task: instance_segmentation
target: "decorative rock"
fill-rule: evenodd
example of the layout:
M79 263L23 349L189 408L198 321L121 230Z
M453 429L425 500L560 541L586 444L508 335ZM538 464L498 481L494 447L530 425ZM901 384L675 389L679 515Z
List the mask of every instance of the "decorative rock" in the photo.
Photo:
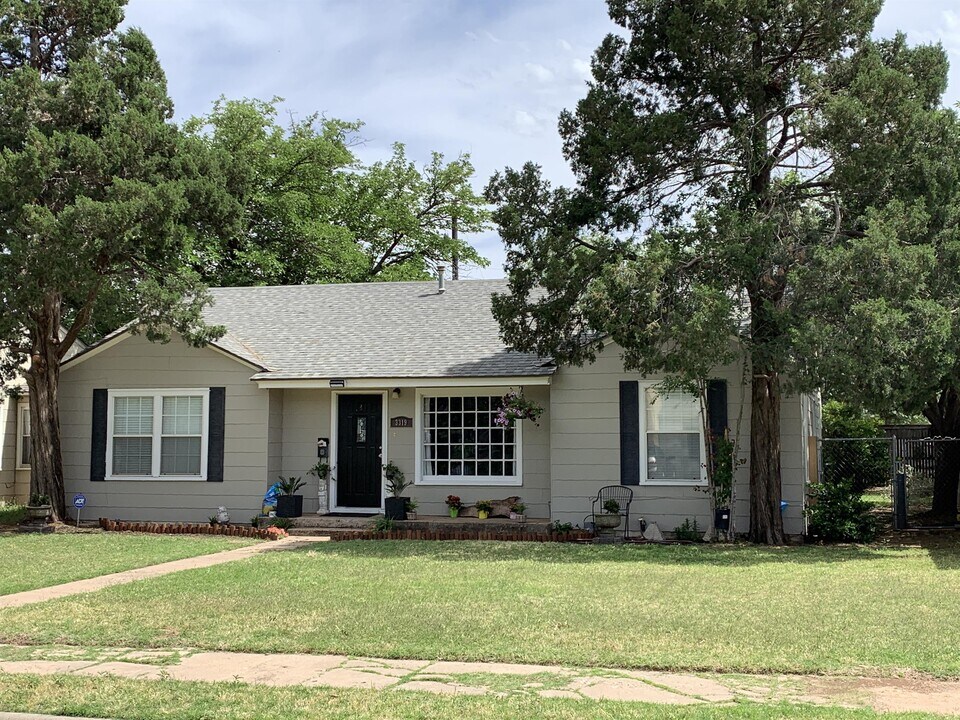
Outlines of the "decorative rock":
M647 527L642 536L647 540L657 542L663 541L664 537L656 522L651 522Z

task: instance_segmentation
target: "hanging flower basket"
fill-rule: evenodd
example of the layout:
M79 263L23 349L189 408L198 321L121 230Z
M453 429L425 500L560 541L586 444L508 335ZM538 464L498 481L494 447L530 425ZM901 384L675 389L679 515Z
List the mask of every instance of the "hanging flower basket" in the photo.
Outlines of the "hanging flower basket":
M521 392L511 390L502 398L500 407L494 419L495 424L502 427L513 427L518 420L532 420L535 424L543 412L542 406L525 398Z

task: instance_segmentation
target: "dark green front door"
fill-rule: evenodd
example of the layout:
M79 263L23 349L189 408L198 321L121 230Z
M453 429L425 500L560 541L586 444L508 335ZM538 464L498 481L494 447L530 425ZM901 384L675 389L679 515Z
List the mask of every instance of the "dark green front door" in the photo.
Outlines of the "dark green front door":
M337 468L336 472L337 490L337 506L345 508L380 508L382 496L382 395L338 395Z

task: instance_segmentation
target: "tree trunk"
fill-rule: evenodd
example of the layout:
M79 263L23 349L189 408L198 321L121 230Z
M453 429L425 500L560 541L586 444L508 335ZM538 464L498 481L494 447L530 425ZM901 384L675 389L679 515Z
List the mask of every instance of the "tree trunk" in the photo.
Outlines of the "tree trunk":
M947 524L955 524L958 512L958 491L960 491L960 441L938 444L931 511L931 519ZM942 389L938 398L928 402L922 414L930 421L934 437L960 438L960 393L956 387L948 386Z
M750 531L749 538L752 542L773 545L784 545L783 523L780 510L781 494L781 467L780 416L781 404L779 375L773 370L754 367L751 394L750 504Z
M66 519L65 491L63 473L58 396L60 365L60 298L51 294L45 298L42 309L35 317L35 326L32 333L32 349L30 366L25 375L28 388L31 428L31 471L30 492L48 495L53 508L53 520L62 521Z

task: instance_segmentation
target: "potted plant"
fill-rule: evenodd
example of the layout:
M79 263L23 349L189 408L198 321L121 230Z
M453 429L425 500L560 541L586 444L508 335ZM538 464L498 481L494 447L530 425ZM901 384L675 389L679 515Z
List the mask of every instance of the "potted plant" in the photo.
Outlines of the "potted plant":
M411 498L407 498L406 501L405 512L406 510L406 519L411 520L417 520L417 515L416 508L419 506L416 500Z
M484 520L488 518L493 508L493 504L487 500L478 500L475 505L479 519Z
M620 505L615 499L609 499L602 504L602 514L594 516L594 522L596 529L600 532L614 530L619 527L622 521L620 514Z
M280 495L277 498L276 512L278 517L289 518L294 518L302 516L303 500L302 495L295 494L306 484L301 477L296 477L292 476L288 477L279 476Z
M455 495L448 495L445 502L449 510L449 516L452 518L457 518L462 505L460 497Z
M402 496L403 491L412 484L405 479L405 475L396 464L391 461L383 467L387 490L391 495L385 499L384 511L385 517L392 520L406 520L406 509L407 499Z
M50 515L52 511L52 506L47 495L39 493L35 493L31 495L27 508L27 514L30 520L46 520Z
M515 520L521 523L526 522L526 507L524 503L518 502L511 506L510 511L510 519Z

